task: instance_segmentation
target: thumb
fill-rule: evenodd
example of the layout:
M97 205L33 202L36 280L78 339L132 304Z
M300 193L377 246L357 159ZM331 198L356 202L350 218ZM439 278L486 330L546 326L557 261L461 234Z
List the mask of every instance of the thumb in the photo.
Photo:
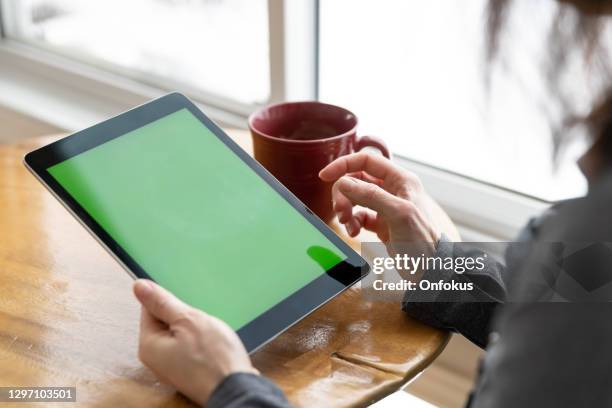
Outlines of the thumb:
M371 209L375 211L384 217L391 218L397 213L402 204L402 200L391 194L379 186L375 184L363 181L352 177L345 176L336 181L338 190L355 205L359 205Z
M169 325L184 316L190 307L184 303L169 292L152 281L145 279L139 279L134 284L133 290L136 297L145 309L154 317Z

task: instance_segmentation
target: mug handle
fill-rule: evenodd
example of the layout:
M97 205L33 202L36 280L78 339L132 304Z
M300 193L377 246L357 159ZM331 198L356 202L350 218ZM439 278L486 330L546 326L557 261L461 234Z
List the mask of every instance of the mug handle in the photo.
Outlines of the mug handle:
M360 136L356 142L355 147L355 151L357 152L367 147L372 147L378 149L382 154L382 155L388 159L390 159L390 153L388 148L385 142L379 138L371 136Z

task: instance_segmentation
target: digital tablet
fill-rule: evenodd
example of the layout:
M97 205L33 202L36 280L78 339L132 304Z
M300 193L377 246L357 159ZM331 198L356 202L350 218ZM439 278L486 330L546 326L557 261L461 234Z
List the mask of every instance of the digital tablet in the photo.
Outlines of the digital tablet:
M190 101L181 94L172 93L27 154L24 161L30 170L134 277L154 280L187 303L223 320L237 332L250 353L358 281L368 270L367 263L278 181L234 142Z

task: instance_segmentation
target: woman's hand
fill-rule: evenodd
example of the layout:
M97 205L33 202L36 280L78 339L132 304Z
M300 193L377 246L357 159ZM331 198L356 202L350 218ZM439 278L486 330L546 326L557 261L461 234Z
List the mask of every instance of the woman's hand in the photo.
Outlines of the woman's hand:
M348 234L354 238L362 228L375 232L391 251L390 244L415 242L436 244L443 232L452 240L459 241L460 237L454 225L446 213L426 192L417 176L396 166L389 160L380 156L361 152L338 158L322 170L319 175L322 180L334 183L332 193L334 209L340 222L345 225ZM366 207L355 211L355 206Z
M139 279L134 283L134 292L142 307L139 347L139 357L143 364L150 368L160 380L171 385L202 407L206 403L216 386L228 375L239 372L259 373L252 365L244 346L234 331L222 321L187 305L170 293L150 280Z

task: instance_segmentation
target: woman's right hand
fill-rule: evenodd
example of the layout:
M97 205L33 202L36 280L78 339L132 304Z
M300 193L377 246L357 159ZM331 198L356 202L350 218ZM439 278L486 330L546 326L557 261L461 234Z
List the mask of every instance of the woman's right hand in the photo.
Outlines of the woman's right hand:
M348 234L354 238L362 228L375 232L388 248L393 243L410 243L415 242L429 244L433 250L443 232L452 240L459 241L460 237L456 228L446 213L426 192L417 176L395 165L383 156L360 152L338 158L318 173L322 180L334 183L332 191L333 204L340 223L344 224ZM365 208L355 209L356 205Z

